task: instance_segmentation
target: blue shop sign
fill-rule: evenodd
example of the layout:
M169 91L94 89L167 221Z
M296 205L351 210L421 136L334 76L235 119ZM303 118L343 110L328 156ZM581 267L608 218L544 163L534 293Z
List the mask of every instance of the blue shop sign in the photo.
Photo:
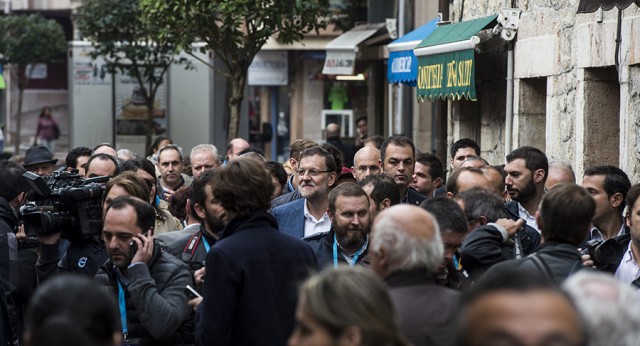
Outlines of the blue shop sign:
M422 40L428 36L435 30L440 19L436 18L413 31L392 42L386 47L389 49L388 72L388 83L403 83L412 86L416 86L418 66L418 61L413 50Z

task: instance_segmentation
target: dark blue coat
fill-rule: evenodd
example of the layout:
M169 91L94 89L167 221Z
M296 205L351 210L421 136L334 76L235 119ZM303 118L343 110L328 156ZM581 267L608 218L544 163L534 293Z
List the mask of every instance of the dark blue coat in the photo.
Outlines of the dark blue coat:
M294 327L295 308L297 301L299 285L318 267L315 257L309 246L302 241L278 232L276 223L273 217L265 211L256 210L243 217L237 217L230 222L223 231L220 239L207 255L203 300L198 310L198 320L196 329L197 345L285 345Z

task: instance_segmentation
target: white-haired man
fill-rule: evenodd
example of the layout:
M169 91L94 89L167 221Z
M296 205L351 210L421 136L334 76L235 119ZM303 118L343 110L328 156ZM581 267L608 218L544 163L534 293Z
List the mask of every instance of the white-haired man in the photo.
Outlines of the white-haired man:
M212 170L220 166L220 160L217 148L211 144L200 144L193 147L190 154L190 160L193 177L195 179L202 175L203 171Z
M404 335L415 345L450 345L453 341L453 319L460 293L436 284L436 275L443 259L444 249L437 221L430 213L419 207L411 205L396 205L384 210L378 214L373 224L370 257L373 270L386 281L390 289L390 293L396 307L400 320L400 325Z

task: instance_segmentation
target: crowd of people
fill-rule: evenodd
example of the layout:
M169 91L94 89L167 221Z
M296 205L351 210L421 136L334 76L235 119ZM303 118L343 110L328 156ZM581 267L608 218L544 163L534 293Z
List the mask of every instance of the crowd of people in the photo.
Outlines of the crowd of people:
M264 154L239 137L230 141L224 155L212 144L197 144L187 156L170 138L159 136L144 157L108 144L73 148L60 165L46 146L32 146L25 155L0 162L0 345L515 345L637 345L640 335L640 184L632 185L625 172L614 166L589 167L578 184L570 164L549 160L541 150L527 146L517 148L494 166L481 157L479 144L467 138L452 143L448 170L436 156L418 151L410 138L396 134L379 141L361 135L353 148L341 141L336 123L327 128L327 143L298 138L290 144L289 159L283 163L265 160Z

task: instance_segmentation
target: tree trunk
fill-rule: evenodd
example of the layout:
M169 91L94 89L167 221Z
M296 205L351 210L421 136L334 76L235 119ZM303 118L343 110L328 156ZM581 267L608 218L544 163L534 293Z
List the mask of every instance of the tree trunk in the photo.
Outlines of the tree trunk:
M230 118L229 117L228 134L228 140L230 140L238 137L240 117L241 105L244 95L244 91L246 83L246 77L247 69L238 68L238 69L231 72L231 94L228 103Z
M22 116L23 96L24 88L19 88L18 109L17 108L16 121L16 135L14 141L15 141L14 148L14 155L20 155L20 151L21 133L21 120Z
M146 98L147 108L147 122L146 131L145 150L151 147L152 142L152 138L154 131L154 106L155 96L150 96Z
M28 81L26 73L26 66L16 65L17 71L18 91L19 89L18 107L16 117L16 132L14 148L14 155L20 155L21 131L21 126L23 103L23 95Z

